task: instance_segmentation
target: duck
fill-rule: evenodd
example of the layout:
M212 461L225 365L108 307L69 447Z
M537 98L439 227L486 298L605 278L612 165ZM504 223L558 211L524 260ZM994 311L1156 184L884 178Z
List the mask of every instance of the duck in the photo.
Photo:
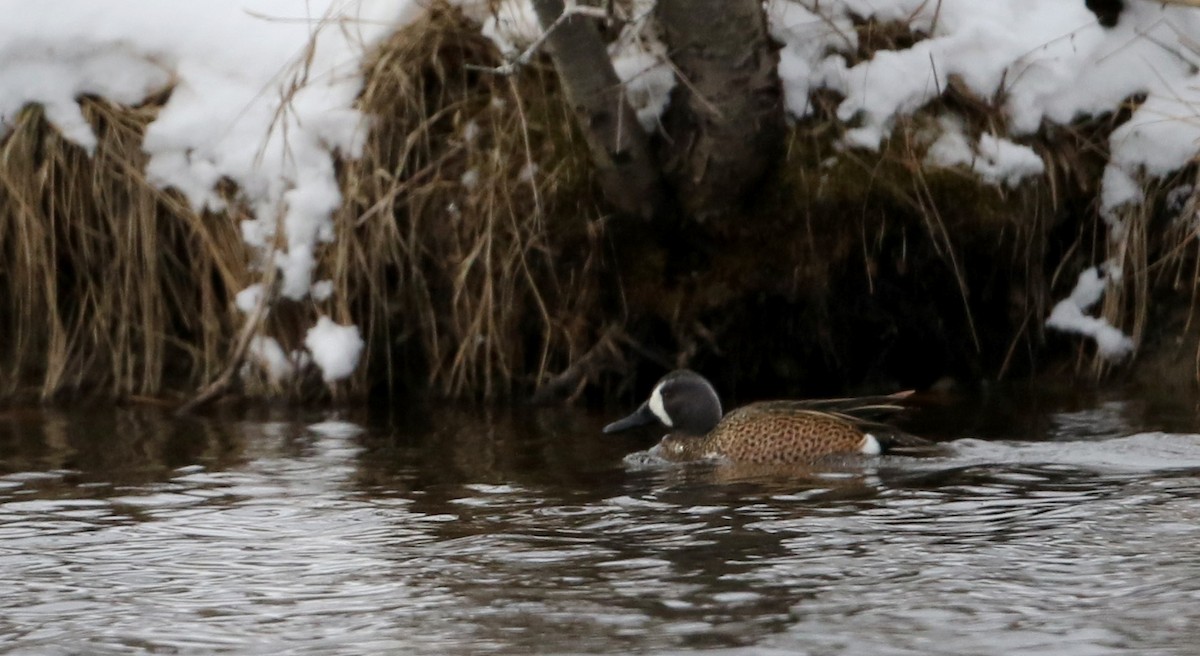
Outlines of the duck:
M668 373L655 384L648 399L629 415L605 426L602 432L610 434L657 422L670 431L650 453L671 461L717 459L735 464L780 465L806 464L826 456L859 454L871 456L904 449L928 447L931 443L881 422L878 418L903 410L898 403L909 396L911 391L884 396L834 399L759 401L723 414L720 400L712 384L701 375L689 369L680 369Z

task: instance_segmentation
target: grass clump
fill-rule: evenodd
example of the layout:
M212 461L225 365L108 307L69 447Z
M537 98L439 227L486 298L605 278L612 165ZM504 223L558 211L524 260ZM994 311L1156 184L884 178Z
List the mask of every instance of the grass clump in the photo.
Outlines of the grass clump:
M58 135L38 107L30 106L19 115L0 144L0 309L0 397L48 399L66 394L92 392L115 397L161 394L169 381L193 385L220 367L226 339L237 321L226 300L245 278L246 254L236 226L228 217L195 213L179 195L156 188L143 174L147 157L140 148L145 129L167 97L165 93L138 107L121 107L97 98L80 98L80 107L99 140L92 154Z
M342 177L347 202L336 217L337 241L325 255L325 265L335 273L336 296L368 334L370 363L361 380L390 383L420 381L437 395L492 398L512 393L514 386L537 387L592 344L599 321L595 272L602 231L597 193L584 141L577 135L551 69L537 62L510 78L472 69L500 64L495 47L456 11L442 5L383 44L368 65L360 107L376 119L362 159L344 163Z

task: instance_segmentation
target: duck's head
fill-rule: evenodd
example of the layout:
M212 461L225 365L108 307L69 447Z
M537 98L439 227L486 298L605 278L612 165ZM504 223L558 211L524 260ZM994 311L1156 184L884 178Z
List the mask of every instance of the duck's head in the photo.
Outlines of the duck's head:
M723 415L720 401L711 384L702 376L690 370L682 369L669 373L656 383L648 400L629 416L609 424L603 429L603 433L612 433L651 423L656 421L671 429L672 434L703 436L710 432L718 423Z

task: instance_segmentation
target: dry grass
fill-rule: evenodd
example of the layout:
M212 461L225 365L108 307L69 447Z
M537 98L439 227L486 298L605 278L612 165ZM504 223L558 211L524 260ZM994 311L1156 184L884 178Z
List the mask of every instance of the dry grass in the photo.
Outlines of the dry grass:
M345 164L342 175L347 202L336 218L338 237L322 263L335 274L336 297L369 335L372 368L359 375L393 383L419 372L435 393L448 396L504 397L519 383L536 386L581 354L595 338L596 292L592 279L601 234L585 144L577 137L551 72L536 64L515 77L494 76L467 68L499 64L493 46L452 10L443 9L392 37L368 66L361 108L377 118L363 159ZM574 260L562 259L563 244L578 246Z
M1105 296L1101 314L1132 337L1138 351L1150 339L1181 344L1194 340L1194 380L1200 383L1200 343L1195 336L1197 309L1197 301L1200 297L1200 192L1200 174L1194 166L1165 179L1140 181L1148 202L1119 209L1115 218L1116 226L1106 244L1107 258L1122 268L1121 280ZM1155 312L1156 303L1186 308L1182 325L1159 325L1171 312ZM1093 365L1098 375L1106 373L1108 363L1098 362Z
M346 202L335 218L338 242L321 253L317 274L335 281L335 294L324 303L277 301L264 323L249 328L277 338L286 351L299 347L316 312L359 323L368 342L368 363L342 391L357 394L380 382L397 388L418 377L439 396L506 396L516 384L535 387L585 353L598 337L596 276L601 230L585 145L578 139L549 68L535 63L513 78L469 71L467 66L499 63L493 46L454 11L442 7L384 43L369 64L360 106L376 118L363 159L339 165ZM79 390L120 397L189 390L220 377L245 318L232 307L233 294L263 275L248 270L252 259L238 232L239 209L221 216L195 214L177 194L159 190L145 178L141 138L165 96L131 109L88 98L80 102L100 141L92 156L60 137L35 107L26 110L0 144L0 330L0 397L50 397ZM244 392L295 395L313 392L312 373L281 388L252 366L238 378ZM552 242L579 255L565 260Z
M195 214L177 195L161 191L144 178L145 155L140 148L143 134L165 97L136 108L119 107L101 100L84 98L80 106L100 141L95 153L90 154L59 136L36 107L24 110L0 145L0 332L7 338L0 345L0 395L48 398L67 392L95 391L107 396L156 395L170 376L194 383L220 366L225 341L236 321L227 303L228 293L245 279L245 253L235 224L227 218Z

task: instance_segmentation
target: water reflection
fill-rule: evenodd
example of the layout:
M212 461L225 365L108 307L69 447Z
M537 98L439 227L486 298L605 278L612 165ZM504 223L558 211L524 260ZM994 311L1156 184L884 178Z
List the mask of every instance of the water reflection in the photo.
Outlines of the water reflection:
M0 643L17 652L54 654L156 651L259 653L672 653L702 648L759 653L1093 653L1190 649L1200 609L1200 435L1178 432L1193 410L1133 397L1032 403L1015 396L975 404L955 403L925 412L946 420L927 433L956 437L939 457L854 460L792 476L745 474L705 465L629 468L622 459L645 440L599 436L601 418L574 410L405 409L396 416L283 412L176 420L153 410L117 409L0 413Z

